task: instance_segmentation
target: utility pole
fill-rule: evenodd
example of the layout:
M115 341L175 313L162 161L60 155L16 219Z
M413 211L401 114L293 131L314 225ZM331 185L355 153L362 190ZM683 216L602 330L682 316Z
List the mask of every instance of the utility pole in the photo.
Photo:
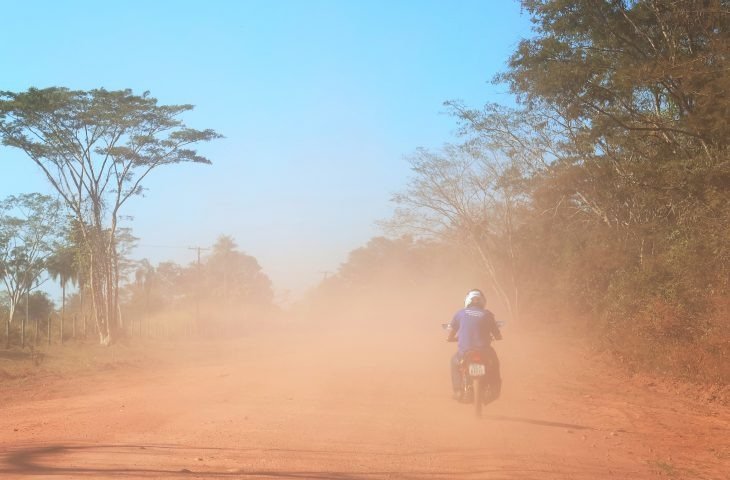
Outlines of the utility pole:
M210 250L210 248L201 247L200 245L195 247L188 247L189 250L197 250L197 262L196 260L197 276L195 298L196 307L195 322L195 330L198 334L200 330L200 293L201 261L201 251L206 250Z

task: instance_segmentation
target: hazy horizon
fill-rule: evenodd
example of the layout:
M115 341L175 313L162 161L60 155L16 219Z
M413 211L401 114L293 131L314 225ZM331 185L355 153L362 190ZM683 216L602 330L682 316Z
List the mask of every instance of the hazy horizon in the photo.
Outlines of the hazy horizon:
M346 260L348 253L382 232L373 223L390 215L390 197L409 175L404 157L420 146L435 148L455 139L456 122L444 112L443 101L459 98L476 107L488 101L512 102L505 88L488 82L500 70L519 39L529 33L529 20L520 13L519 2L399 3L296 2L181 4L173 12L161 4L131 3L124 9L85 2L28 5L20 2L6 6L8 18L29 18L44 35L25 36L22 21L7 25L0 43L0 63L5 74L2 90L20 91L33 87L133 89L137 94L147 90L162 103L191 103L197 107L183 119L193 128L213 128L227 138L199 147L214 165L180 165L155 171L144 183L144 197L131 200L121 213L134 219L123 223L141 240L132 257L157 262L171 260L184 265L194 261L197 253L187 247L209 247L220 234L232 235L241 250L257 258L279 293L289 291L297 297ZM0 180L0 197L33 191L52 192L39 170L19 151L0 147L6 173Z

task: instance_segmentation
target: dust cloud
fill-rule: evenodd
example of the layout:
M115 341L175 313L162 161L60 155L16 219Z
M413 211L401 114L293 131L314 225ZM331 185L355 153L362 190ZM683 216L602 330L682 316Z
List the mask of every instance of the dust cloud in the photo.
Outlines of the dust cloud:
M481 286L470 264L427 254L421 262L362 262L362 256L352 255L340 270L288 308L246 297L229 283L229 296L217 298L221 289L197 290L191 301L158 305L154 313L128 318L130 336L109 347L95 347L116 356L102 369L79 376L69 370L48 389L45 383L10 383L5 391L0 433L0 474L4 478L115 478L306 478L350 480L401 478L566 478L653 478L662 460L658 452L676 449L672 435L657 435L653 417L669 408L676 413L663 419L662 430L724 442L720 429L708 434L706 412L678 408L682 400L629 385L614 371L604 369L575 336L508 321L503 340L494 344L502 365L502 397L484 407L482 418L476 419L471 408L450 399L449 360L455 349L441 328L462 305L466 290ZM721 458L698 447L683 464L714 474L721 470ZM505 321L504 309L486 287L489 308ZM146 298L152 311L156 291L149 283Z

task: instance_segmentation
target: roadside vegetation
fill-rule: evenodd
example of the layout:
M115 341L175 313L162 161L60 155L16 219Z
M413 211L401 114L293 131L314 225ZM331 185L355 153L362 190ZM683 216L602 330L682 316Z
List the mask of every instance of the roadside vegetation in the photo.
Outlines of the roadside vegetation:
M411 235L415 240L396 262L392 244L385 255L383 241L374 241L355 253L323 287L359 289L353 277L364 257L383 264L381 270L399 265L415 255L431 259L441 250L456 251L479 272L481 283L489 286L490 296L516 323L558 323L578 329L629 368L722 385L730 383L730 162L730 111L728 63L730 6L724 1L522 1L534 22L534 36L519 43L506 68L494 81L510 88L518 100L517 107L490 104L477 108L454 101L446 102L463 133L463 143L432 150L419 149L409 157L412 172L408 185L394 196L396 215L384 222L387 232ZM366 285L372 277L360 276L359 282ZM474 286L458 280L463 289Z
M693 1L522 0L523 8L535 24L532 37L519 42L504 71L493 80L513 92L517 104L473 106L457 101L445 102L462 134L461 141L435 150L419 149L409 156L411 175L403 189L394 195L395 214L382 222L388 238L374 238L310 293L306 303L314 308L335 298L352 306L370 301L383 285L403 285L400 297L393 291L388 301L421 294L483 285L511 321L525 326L548 323L577 329L629 369L719 385L730 384L730 108L728 64L730 7L725 0ZM141 192L143 179L153 171L182 162L211 163L192 147L220 137L215 131L189 129L179 118L191 105L162 106L146 93L50 89L0 93L0 136L4 145L22 150L48 180L58 199L34 195L7 198L0 209L0 274L7 288L2 303L6 345L38 345L45 341L95 337L102 346L135 336L168 338L231 334L260 312L275 310L272 285L254 258L238 250L232 238L224 236L197 262L184 266L168 263L131 262L127 254L135 242L130 230L119 226L125 200ZM48 275L64 287L63 304L57 309L38 288ZM76 291L67 298L65 286L76 285Z
M0 199L0 279L5 288L0 297L0 314L4 322L4 348L36 349L42 345L89 342L107 345L137 337L172 338L235 334L253 312L272 308L273 291L270 281L254 258L239 251L233 238L222 236L190 265L183 266L168 262L153 266L148 260L134 261L128 257L136 242L122 209L129 198L142 194L144 179L153 172L186 162L210 164L210 160L197 154L194 145L221 137L215 131L189 129L179 117L194 107L187 105L161 105L147 93L136 95L130 91L76 91L56 87L22 92L0 92L0 137L5 146L20 149L48 181L54 196L31 193ZM41 287L53 280L62 288L61 303L58 309Z

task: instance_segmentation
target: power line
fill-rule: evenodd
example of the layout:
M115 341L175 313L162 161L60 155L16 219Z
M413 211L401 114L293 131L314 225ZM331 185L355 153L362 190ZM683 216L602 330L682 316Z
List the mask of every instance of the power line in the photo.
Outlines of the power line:
M162 245L142 244L138 244L135 246L139 247L152 248L160 248L179 249L191 249L191 247L175 245Z
M203 247L197 246L195 247L184 247L190 250L196 250L197 252L197 262L198 268L200 267L201 257L201 251L205 250L206 251L212 249L208 247Z

